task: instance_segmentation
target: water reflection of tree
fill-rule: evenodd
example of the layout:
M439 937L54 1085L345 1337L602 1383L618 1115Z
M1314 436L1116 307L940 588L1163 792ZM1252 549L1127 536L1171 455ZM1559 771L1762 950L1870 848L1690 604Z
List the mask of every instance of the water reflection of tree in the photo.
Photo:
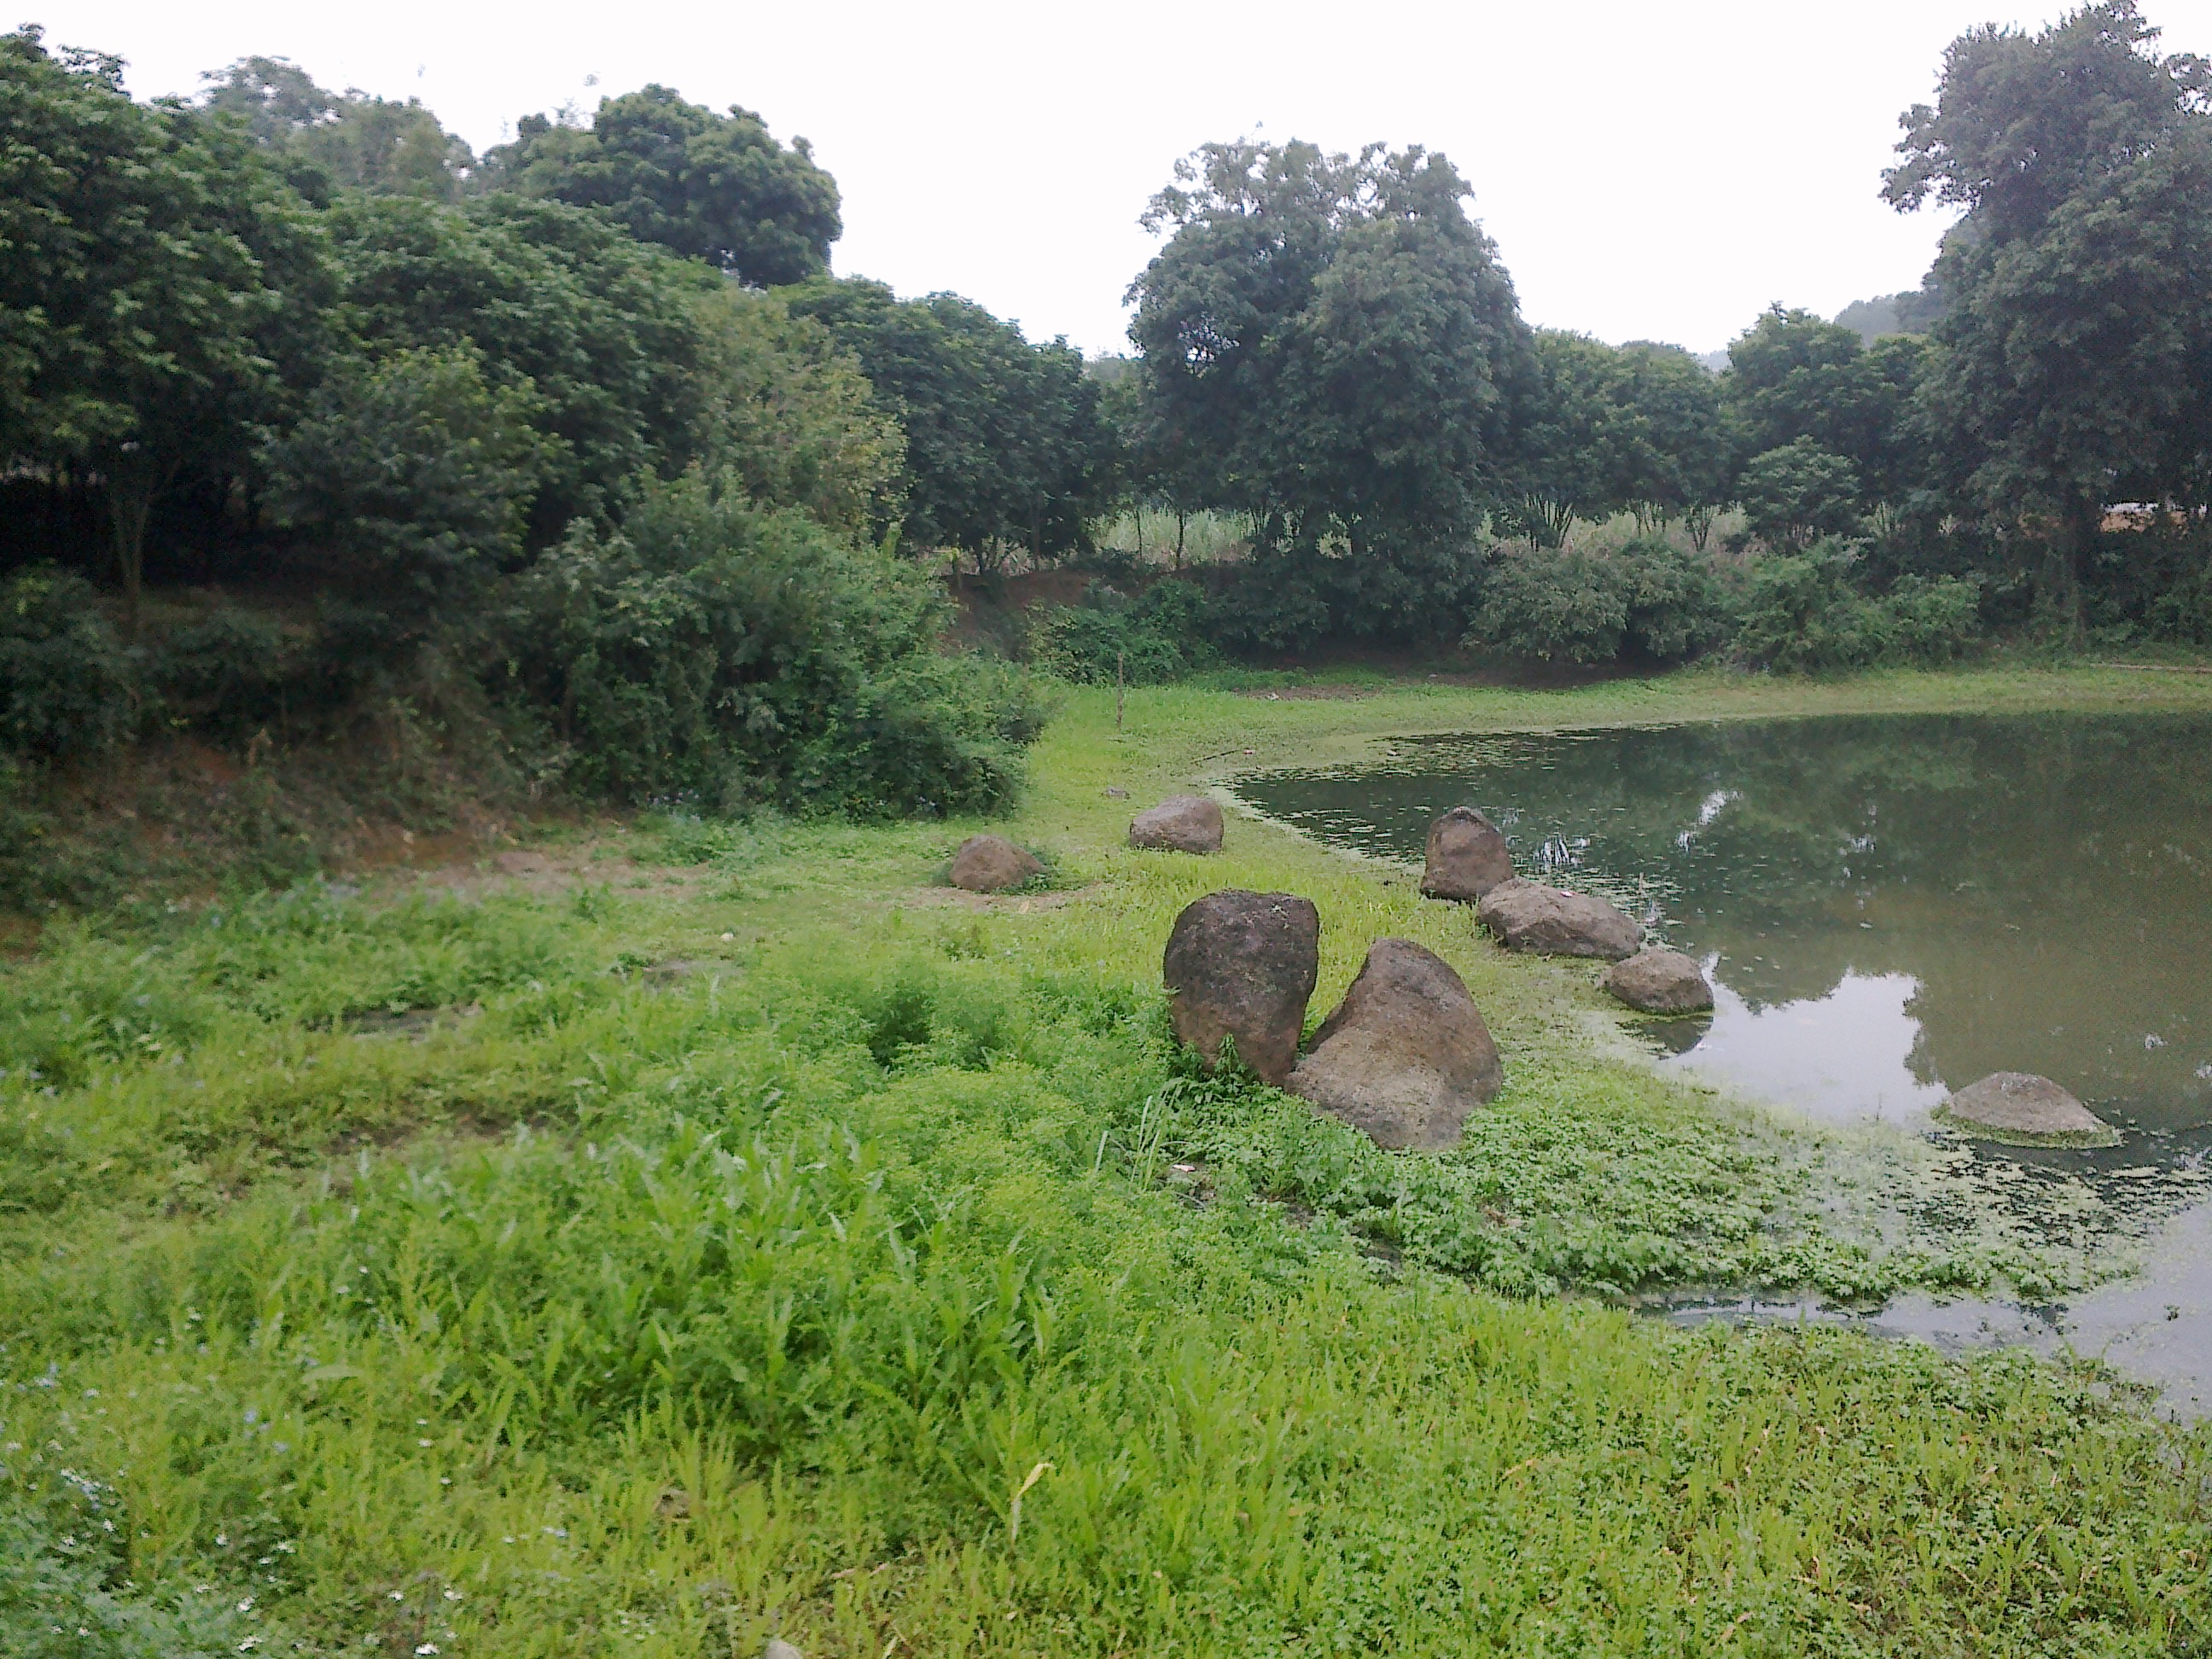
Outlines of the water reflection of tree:
M2212 1088L2194 1069L2212 1060L2201 987L2212 977L2212 723L2196 717L1846 716L1401 745L1382 774L1264 780L1250 790L1256 803L1331 835L1357 823L1373 844L1416 857L1434 813L1466 799L1501 819L1523 861L1547 838L1572 848L1580 883L1656 898L1668 934L1687 947L1723 955L1728 983L1753 1007L1826 996L1846 974L1909 973L1920 981L1916 1072L1952 1080L2001 1067L2046 1070L2094 1090L2203 1102Z

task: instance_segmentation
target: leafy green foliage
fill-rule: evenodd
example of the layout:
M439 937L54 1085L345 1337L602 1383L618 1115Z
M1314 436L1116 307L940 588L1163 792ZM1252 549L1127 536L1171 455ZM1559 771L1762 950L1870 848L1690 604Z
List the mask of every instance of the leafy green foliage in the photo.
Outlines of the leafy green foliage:
M1043 562L1087 547L1091 519L1104 507L1113 472L1112 437L1100 412L1100 390L1084 372L1081 356L1063 341L1036 345L975 303L946 293L901 301L882 283L823 277L796 288L784 295L794 316L817 320L857 362L876 393L878 407L904 428L906 441L898 498L884 508L896 513L902 542L915 548L950 547L973 556L981 568L995 568L1019 551Z
M1467 643L1540 659L1596 664L1630 655L1646 661L1685 660L1728 637L1731 622L1728 597L1708 560L1658 537L1637 538L1613 550L1537 545L1503 554L1491 564Z
M801 137L786 149L756 113L734 106L726 115L686 101L668 88L652 83L638 91L601 100L589 129L554 123L541 115L523 118L514 143L488 153L487 167L505 187L600 211L635 238L708 263L754 287L794 283L826 269L830 246L842 232L837 188Z
M542 487L532 501L527 531L532 546L556 540L574 517L613 514L641 471L676 471L698 453L702 392L697 372L704 343L693 302L718 280L635 241L581 210L498 196L462 209L399 198L349 198L337 202L327 216L346 303L365 349L372 358L409 350L473 351L490 388L508 393L543 443Z
M1753 563L1741 608L1738 647L1751 660L1778 669L1802 671L1857 667L1887 660L1938 662L1964 655L1980 641L1979 587L1973 580L1957 577L1905 578L1881 597L1865 594L1851 580L1856 555L1847 547L1826 541L1800 553L1767 556Z
M761 510L696 471L668 485L649 484L617 533L580 526L514 585L508 671L515 693L550 718L581 787L634 800L687 793L726 810L763 800L875 815L890 811L984 810L1007 799L1018 779L1017 746L1035 733L1035 714L1021 689L1003 673L937 651L945 600L935 582L883 551L850 546L796 512Z
M474 167L474 158L466 143L444 130L434 114L415 99L399 102L352 91L335 94L317 85L305 71L283 58L249 55L220 71L204 74L200 107L242 120L252 138L271 154L293 183L319 197L331 186L441 200L456 199Z
M1398 564L1404 601L1382 601L1358 620L1369 631L1430 633L1456 614L1433 577L1452 571L1509 457L1513 391L1525 376L1528 337L1492 245L1465 213L1466 185L1443 157L1370 147L1356 157L1327 155L1309 143L1209 144L1176 166L1176 181L1155 198L1146 222L1172 235L1132 287L1142 366L1143 445L1164 464L1176 504L1251 513L1270 584L1301 580L1317 603L1329 580L1308 567L1334 553L1352 566L1339 585L1357 591Z
M541 469L540 441L528 424L534 400L513 386L493 390L475 351L455 348L398 351L379 362L349 365L334 373L310 399L301 419L273 449L274 506L290 526L312 535L337 566L332 574L339 591L374 598L377 611L399 631L418 633L460 600L480 597L493 576L520 558L526 513Z
M2117 498L2204 504L2212 484L2212 299L2197 276L2212 258L2212 66L2195 56L2161 57L2133 0L2108 0L2075 10L2033 36L1990 26L1961 35L1948 51L1937 104L1908 110L1899 163L1887 177L1886 195L1901 210L1934 201L1966 210L1936 267L1948 309L1937 325L1929 400L1963 494L2003 516L2041 520L2022 525L2050 553L2045 595L2080 628L2081 578L2101 507Z
M0 1648L15 1659L232 1659L251 1628L226 1605L174 1592L159 1600L114 1588L108 1549L71 1534L59 1536L27 1515L0 1505ZM115 1523L112 1515L85 1516L93 1528ZM100 1506L79 1490L71 1494L95 1512Z
M134 666L84 579L46 566L16 571L0 583L0 746L29 756L68 759L97 757L126 734L133 719Z
M1030 642L1031 661L1054 676L1079 684L1151 684L1174 681L1218 662L1218 653L1212 642L1214 607L1205 590L1194 582L1168 577L1153 581L1131 596L1101 580L1088 585L1079 605L1051 607L1034 622Z
M696 301L704 340L701 374L708 456L760 504L799 508L831 529L858 535L890 514L908 443L896 420L879 408L858 360L817 319L792 314L783 298L724 285Z
M277 365L313 328L326 283L320 258L301 225L297 203L239 131L175 107L138 106L122 91L120 60L78 52L48 53L33 27L0 38L0 244L9 250L0 266L0 458L98 471L113 554L135 629L148 514L155 500L187 466L217 462L243 447L249 427L282 399Z
M1772 547L1798 551L1820 538L1854 535L1862 524L1859 479L1850 461L1802 436L1757 455L1743 467L1736 486L1749 529Z

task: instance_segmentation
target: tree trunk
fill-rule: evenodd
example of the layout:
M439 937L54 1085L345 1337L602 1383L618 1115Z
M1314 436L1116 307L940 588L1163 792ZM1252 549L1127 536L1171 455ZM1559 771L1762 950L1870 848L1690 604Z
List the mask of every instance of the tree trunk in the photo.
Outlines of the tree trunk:
M123 593L126 635L134 645L140 638L144 540L152 501L158 484L153 467L127 460L110 470L107 478L108 518L118 578Z
M2044 586L2047 602L2069 649L2081 649L2086 643L2086 623L2082 578L2087 557L2101 526L2102 514L2094 503L2077 499L2069 504L2046 548Z
M1177 508L1177 531L1174 559L1174 569L1178 575L1183 570L1187 514L1182 507Z

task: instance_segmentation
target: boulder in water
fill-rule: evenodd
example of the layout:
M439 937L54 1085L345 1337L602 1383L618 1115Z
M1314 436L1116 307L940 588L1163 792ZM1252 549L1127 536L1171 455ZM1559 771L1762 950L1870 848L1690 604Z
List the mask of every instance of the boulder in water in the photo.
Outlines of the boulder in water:
M1936 1111L1936 1117L1968 1136L2031 1146L2110 1146L2120 1144L2120 1135L2057 1083L2038 1075L2001 1071L1955 1091Z
M1042 872L1043 866L1033 854L1002 836L987 834L972 836L962 844L947 871L947 878L952 885L977 893L996 892L1019 886Z
M1500 1090L1504 1078L1499 1052L1464 983L1449 964L1418 943L1385 937L1372 945L1360 973L1291 1073L1286 1088L1392 1150L1441 1151L1457 1144L1467 1116Z
M1462 902L1477 902L1493 887L1513 878L1514 872L1504 836L1477 809L1459 805L1437 817L1428 833L1420 892L1428 896Z
M1224 819L1218 803L1203 795L1175 795L1136 815L1128 830L1128 845L1140 849L1179 851L1200 854L1219 853L1224 843Z
M1671 1015L1709 1011L1714 1007L1713 992L1697 961L1680 952L1653 946L1615 963L1604 975L1603 988L1630 1006L1646 1012Z
M1296 1060L1307 1005L1317 977L1318 914L1311 901L1293 895L1224 890L1194 901L1177 915L1164 952L1163 970L1176 1036L1212 1065L1227 1039L1242 1063L1271 1084L1283 1085Z
M1479 920L1510 950L1540 955L1623 959L1637 953L1641 931L1635 921L1611 904L1590 896L1515 878L1493 886L1480 901Z

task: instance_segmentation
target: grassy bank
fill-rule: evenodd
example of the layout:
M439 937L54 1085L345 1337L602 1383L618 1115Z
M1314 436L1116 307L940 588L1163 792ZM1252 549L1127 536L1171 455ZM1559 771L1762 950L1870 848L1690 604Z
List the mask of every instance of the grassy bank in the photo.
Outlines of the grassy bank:
M1849 1299L1905 1285L2060 1288L2102 1270L2094 1204L1995 1205L1976 1164L1913 1142L1801 1133L1656 1077L1619 1045L1587 968L1504 958L1397 872L1239 819L1218 860L1132 854L1119 832L1145 796L1270 763L1349 753L1377 733L1876 709L2212 705L2212 684L2179 674L1998 672L1808 684L1698 674L1542 694L1375 681L1242 691L1165 689L1073 696L1044 736L1014 834L1050 855L1053 891L971 903L932 884L969 823L855 827L660 823L457 872L101 917L56 929L9 974L0 1079L0 1648L33 1653L752 1654L777 1631L818 1653L2185 1653L2212 1650L2212 1437L2160 1425L2096 1379L2001 1355L1966 1363L1828 1332L1678 1333L1607 1306L1602 1295L1698 1282L1805 1285ZM1321 1016L1379 933L1419 938L1461 969L1506 1053L1510 1087L1447 1158L1388 1157L1272 1091L1194 1078L1164 1041L1158 954L1176 908L1222 884L1306 892L1323 914Z

